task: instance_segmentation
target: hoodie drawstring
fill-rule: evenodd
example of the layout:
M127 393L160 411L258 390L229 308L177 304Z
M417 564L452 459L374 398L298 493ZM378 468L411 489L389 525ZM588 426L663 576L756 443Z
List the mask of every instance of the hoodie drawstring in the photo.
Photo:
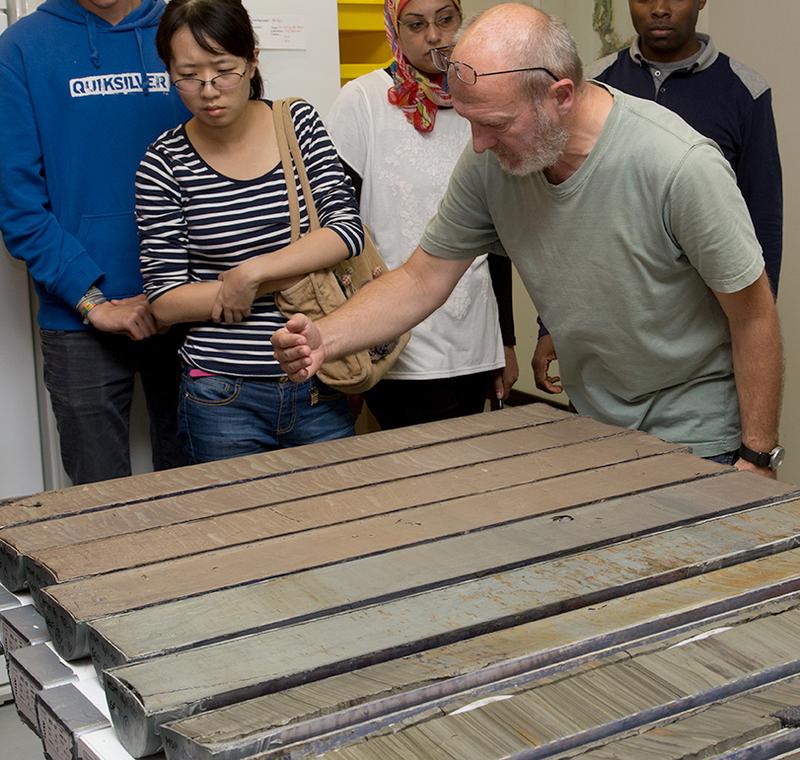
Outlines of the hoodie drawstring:
M96 68L100 68L100 58L98 49L96 43L96 26L94 16L90 13L86 13L86 20L88 40L90 55L90 59Z
M137 24L134 29L139 51L141 66L142 81L143 91L145 95L149 95L150 91L146 66L143 43L141 28Z
M100 55L97 45L97 29L95 15L89 11L84 11L86 24L90 59L96 69L101 68ZM132 25L137 43L139 55L142 84L142 89L145 95L150 94L151 90L148 77L142 29L138 21L134 21ZM129 30L131 26L126 25L125 31ZM143 19L146 24L149 19Z

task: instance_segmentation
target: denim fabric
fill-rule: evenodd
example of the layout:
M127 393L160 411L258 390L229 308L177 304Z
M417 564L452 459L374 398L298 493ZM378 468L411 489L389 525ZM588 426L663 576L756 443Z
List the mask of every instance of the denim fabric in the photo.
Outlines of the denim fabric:
M726 452L715 456L705 457L707 460L727 465L733 465L739 458L739 453L737 449L732 451Z
M384 379L365 394L367 405L379 424L384 430L483 412L489 392L493 387L494 372L481 372L472 374L425 380L406 380Z
M129 429L130 413L135 375L140 373L150 420L150 433L154 469L159 470L187 464L177 432L177 412L180 364L177 352L183 337L180 331L172 331L137 343L124 336L92 331L40 330L44 366L44 380L50 395L58 430L64 469L75 485L131 475Z
M345 437L354 434L354 421L345 396L314 380L299 384L292 383L285 377L273 380L266 380L216 375L192 378L184 369L179 407L179 429L186 442L187 453L194 464Z

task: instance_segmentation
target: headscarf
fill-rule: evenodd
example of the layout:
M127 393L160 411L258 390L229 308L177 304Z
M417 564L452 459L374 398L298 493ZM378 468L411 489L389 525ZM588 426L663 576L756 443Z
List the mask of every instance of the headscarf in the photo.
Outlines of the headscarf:
M403 110L408 121L420 132L431 132L434 126L438 107L450 107L451 103L446 74L430 75L419 71L406 60L399 43L399 15L409 0L385 0L384 5L386 31L394 57L390 70L393 80L393 84L388 91L388 101ZM461 0L451 0L451 1L461 15Z

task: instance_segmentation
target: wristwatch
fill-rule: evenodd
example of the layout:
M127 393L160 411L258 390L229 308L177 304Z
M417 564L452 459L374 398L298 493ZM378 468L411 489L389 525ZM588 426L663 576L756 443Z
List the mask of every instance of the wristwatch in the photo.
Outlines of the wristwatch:
M771 451L767 452L753 450L742 444L739 449L739 454L740 458L759 467L766 468L776 471L780 466L784 460L785 452L784 446L776 445Z

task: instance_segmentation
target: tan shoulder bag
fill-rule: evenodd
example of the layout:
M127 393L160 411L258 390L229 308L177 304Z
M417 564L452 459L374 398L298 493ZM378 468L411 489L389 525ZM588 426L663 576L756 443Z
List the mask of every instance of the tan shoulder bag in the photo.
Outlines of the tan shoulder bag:
M314 320L324 317L342 305L360 289L387 270L373 241L365 227L365 242L361 255L346 260L331 268L310 273L292 286L275 294L276 304L286 318L301 312ZM353 394L363 393L375 385L391 367L409 340L408 332L391 342L328 362L322 365L317 375L322 382L344 393ZM297 139L291 114L291 105L301 99L292 98L274 101L273 116L279 151L286 180L291 220L293 242L300 238L300 218L299 201L294 174L296 168L310 220L310 230L318 229L320 225L303 159Z

